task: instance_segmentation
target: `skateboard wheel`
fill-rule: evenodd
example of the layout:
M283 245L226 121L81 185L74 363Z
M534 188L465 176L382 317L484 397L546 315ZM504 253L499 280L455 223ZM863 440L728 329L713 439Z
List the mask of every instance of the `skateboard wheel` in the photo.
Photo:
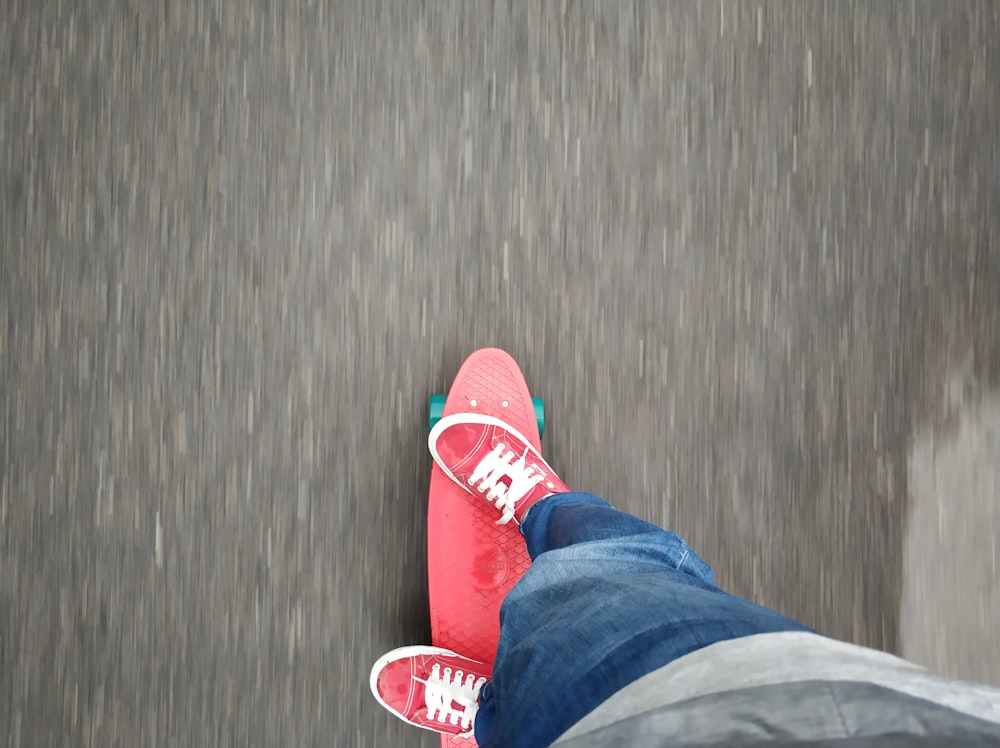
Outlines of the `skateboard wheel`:
M443 416L447 396L444 394L432 394L429 399L428 431L431 430ZM532 404L540 438L544 435L545 416L544 411L544 401L540 398L532 397Z
M428 430L430 431L443 416L447 396L443 394L432 394L429 399L429 407Z
M537 424L540 438L544 435L545 414L544 413L544 403L542 399L533 397L532 399L532 403Z

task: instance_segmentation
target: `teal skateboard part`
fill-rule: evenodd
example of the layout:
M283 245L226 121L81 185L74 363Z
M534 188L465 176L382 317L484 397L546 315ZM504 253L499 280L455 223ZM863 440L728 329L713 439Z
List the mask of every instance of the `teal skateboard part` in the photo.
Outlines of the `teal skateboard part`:
M431 394L429 401L429 407L428 428L429 432L443 416L447 396L444 394ZM544 434L545 416L544 401L540 398L532 397L532 404L539 432L540 439Z
M443 416L447 396L444 394L431 394L429 402L429 409L428 430L430 431Z

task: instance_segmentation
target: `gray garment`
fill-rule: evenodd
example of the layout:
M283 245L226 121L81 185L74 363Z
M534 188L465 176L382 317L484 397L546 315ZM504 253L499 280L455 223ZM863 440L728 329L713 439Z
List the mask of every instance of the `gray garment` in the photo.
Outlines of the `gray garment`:
M847 748L902 746L1000 746L1000 724L983 720L870 683L809 681L734 690L704 696L657 708L556 743L559 748L665 748L715 746L780 746L825 745Z
M845 748L941 745L1000 746L1000 690L945 678L891 655L811 634L784 631L717 643L672 662L618 692L577 723L554 744L560 748L597 748L601 746L709 746L713 745L762 746L833 745Z

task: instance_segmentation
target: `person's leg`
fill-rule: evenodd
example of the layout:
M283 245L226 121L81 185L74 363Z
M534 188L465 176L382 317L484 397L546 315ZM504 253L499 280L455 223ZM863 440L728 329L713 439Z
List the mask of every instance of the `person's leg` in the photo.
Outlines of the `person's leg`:
M619 511L601 499L586 493L561 493L536 502L522 519L521 529L534 562L506 599L501 610L501 632L492 679L482 689L475 725L476 738L482 748L548 745L583 716L624 686L682 656L716 642L767 632L809 629L793 620L715 588L712 569L676 534Z
M428 445L437 465L466 491L491 504L499 513L499 522L519 522L534 562L508 595L500 611L500 637L491 681L481 688L474 732L482 748L548 745L570 726L622 687L681 656L714 643L759 633L809 629L776 613L716 589L711 569L676 535L618 511L593 495L571 492L528 439L500 419L482 414L466 413L443 417L429 433Z
M519 528L525 539L529 554L533 561L546 552L579 544L608 540L613 540L623 552L628 546L628 558L632 562L642 558L689 575L696 581L714 587L714 574L710 566L697 556L680 536L615 508L606 501L591 494L576 492L553 495L533 505L526 514Z

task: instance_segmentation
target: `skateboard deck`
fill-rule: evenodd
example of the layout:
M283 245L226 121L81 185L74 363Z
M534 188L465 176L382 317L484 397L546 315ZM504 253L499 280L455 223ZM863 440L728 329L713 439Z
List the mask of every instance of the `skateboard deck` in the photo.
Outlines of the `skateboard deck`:
M470 494L457 485L434 463L431 476L428 515L428 569L432 643L493 666L499 635L499 612L502 600L531 564L524 541L513 521L505 525L496 525L500 513L484 499ZM473 352L459 369L447 396L442 415L469 412L494 416L510 424L540 450L540 434L530 393L518 365L510 355L499 349L486 348ZM475 739L442 735L442 748L475 748Z

